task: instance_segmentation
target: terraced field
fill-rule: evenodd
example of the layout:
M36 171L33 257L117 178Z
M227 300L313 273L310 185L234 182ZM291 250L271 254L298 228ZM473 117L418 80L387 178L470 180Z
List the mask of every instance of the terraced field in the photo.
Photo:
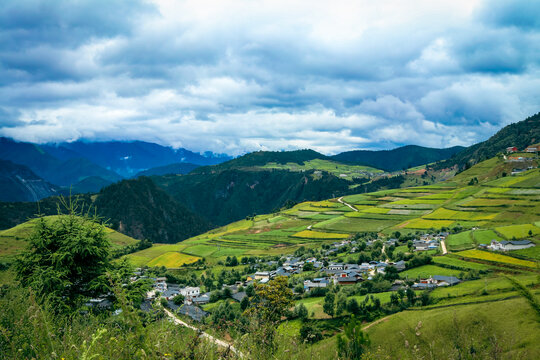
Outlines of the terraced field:
M493 169L502 169L506 166L502 160L494 158L479 164L460 174L450 181L422 187L385 190L369 193L346 196L342 199L359 211L355 211L334 199L315 202L305 202L277 213L257 216L251 220L243 220L184 241L181 253L204 258L211 263L230 255L243 256L292 253L299 247L318 247L322 244L335 242L361 232L377 232L388 235L396 231L403 233L428 232L432 229L458 231L447 239L447 247L451 252L474 248L479 244L486 244L495 239L528 238L531 230L533 240L540 236L540 227L534 224L540 217L540 197L538 193L538 169L533 169L516 176L500 177ZM534 260L537 255L534 249L519 255ZM472 176L486 179L480 184L468 185ZM140 256L137 252L129 257L136 258ZM161 256L165 251L156 255Z

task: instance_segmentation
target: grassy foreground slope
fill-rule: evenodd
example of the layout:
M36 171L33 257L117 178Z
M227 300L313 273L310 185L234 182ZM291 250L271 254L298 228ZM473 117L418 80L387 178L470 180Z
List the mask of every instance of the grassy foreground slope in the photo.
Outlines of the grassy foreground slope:
M0 259L8 259L15 255L26 246L28 237L29 237L38 219L33 219L9 229L0 231ZM109 228L106 228L106 232L111 242L113 249L135 244L139 241L126 235L120 233ZM46 221L51 221L58 217L58 215L45 216Z

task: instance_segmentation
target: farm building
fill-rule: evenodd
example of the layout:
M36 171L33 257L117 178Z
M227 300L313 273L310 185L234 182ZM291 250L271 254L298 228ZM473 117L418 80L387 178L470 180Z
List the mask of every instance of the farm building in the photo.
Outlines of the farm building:
M536 246L535 245L534 243L528 240L510 241L501 241L499 242L495 240L492 240L490 245L488 247L489 249L494 250L504 251L524 249L532 247Z
M513 146L515 147L507 147L506 150L507 153L517 152L518 151L517 147Z
M539 151L540 145L536 144L537 145L532 145L528 147L527 147L525 151L528 153L537 153Z
M329 281L325 278L316 278L312 280L305 280L304 283L304 288L307 292L308 291L312 288L327 287L327 286L329 283Z

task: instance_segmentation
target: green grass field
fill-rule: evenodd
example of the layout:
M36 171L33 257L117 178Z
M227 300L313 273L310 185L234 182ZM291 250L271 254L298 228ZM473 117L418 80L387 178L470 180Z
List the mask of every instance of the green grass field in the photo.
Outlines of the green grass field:
M406 311L390 316L387 320L370 327L367 331L371 341L370 349L374 352L379 348L384 350L385 358L420 358L443 359L452 358L457 351L456 346L468 349L478 349L474 351L480 354L488 345L491 349L495 340L500 358L515 359L519 358L526 359L540 358L540 347L536 346L538 339L538 325L534 312L524 299L515 299L493 302L489 304L476 304L418 311ZM482 355L482 358L491 358L489 353Z
M446 276L457 276L463 271L453 269L445 268L434 265L424 265L419 267L414 268L400 272L400 277L405 278L411 279L422 278L428 278L435 275Z
M168 268L177 268L182 266L186 264L190 264L196 262L201 258L177 252L167 252L155 258L154 258L145 265L152 267L153 266L164 266Z
M529 232L533 235L537 235L540 234L540 228L532 224L522 224L520 225L513 225L494 228L497 232L507 239L511 239L515 237L517 239L521 239L525 238L530 237Z
M472 269L477 270L487 270L491 268L487 265L458 259L451 256L437 256L433 258L433 263L438 264L447 265L459 268L465 270L470 270Z

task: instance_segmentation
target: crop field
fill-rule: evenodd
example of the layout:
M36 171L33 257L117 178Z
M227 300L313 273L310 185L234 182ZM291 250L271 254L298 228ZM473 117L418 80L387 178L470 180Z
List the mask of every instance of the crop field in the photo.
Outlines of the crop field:
M536 245L536 246L524 249L510 251L511 254L515 254L521 256L523 256L540 261L540 242L538 241L534 241Z
M486 277L482 279L465 281L454 286L437 288L431 293L434 298L444 298L471 295L480 295L484 290L489 293L504 291L509 291L514 289L514 285L504 277L498 276L494 276L490 277ZM527 286L531 286L537 284L537 278L535 274L528 274L524 275L514 276L518 281Z
M188 254L194 255L196 256L205 257L209 256L218 250L218 246L202 245L195 245L184 249L184 252Z
M201 258L193 256L177 252L167 252L153 259L146 264L149 266L164 266L168 268L175 268L180 267L185 264L190 264L196 262Z
M359 211L365 213L381 214L385 214L389 212L391 210L387 208L373 207L369 207Z
M468 231L463 231L459 233L449 235L447 239L446 240L446 245L451 249L449 250L458 249L462 249L464 244L465 245L473 244L473 239L471 235L471 231L470 230Z
M468 211L457 211L444 208L438 208L433 212L422 217L426 219L443 220L463 220L467 221L484 220L491 220L499 214L497 213L491 213Z
M328 160L318 159L314 159L309 161L305 161L303 165L295 163L280 164L273 162L268 163L261 168L280 169L294 171L319 170L328 172L338 177L350 180L353 178L362 177L366 177L372 174L382 173L383 171L372 167L357 165L348 165Z
M511 239L515 237L516 239L520 239L530 237L529 232L533 234L531 235L536 235L540 234L540 228L532 224L523 224L519 225L513 225L495 228L496 231L507 239Z
M399 273L400 277L403 278L413 279L420 278L428 278L435 275L448 276L457 276L463 271L453 269L445 268L434 265L424 265L422 266L403 271Z
M495 240L500 241L504 239L502 238L496 234L493 230L475 230L473 233L474 242L478 244L490 244L492 240Z
M350 235L349 234L335 233L328 233L309 230L304 230L302 231L294 234L293 237L305 238L316 239L344 239L349 237Z
M467 261L461 260L457 258L450 256L437 256L433 258L433 262L436 264L448 265L465 270L486 270L490 269L490 266L483 264Z
M315 228L327 230L331 231L354 232L363 232L380 231L391 226L395 225L402 220L380 220L356 218L344 217L339 217L337 218L321 222L313 226Z
M518 266L532 268L536 268L537 264L532 261L518 259L513 257L490 252L486 251L476 250L464 250L455 254L461 257L483 260L491 262L500 263Z
M139 251L135 253L124 256L129 259L132 264L136 266L143 266L152 260L168 252L178 252L184 249L186 247L180 243L181 244L153 244L153 246L149 248Z
M418 229L431 229L429 228L439 229L443 227L448 227L455 223L451 220L431 220L418 218L406 222L398 226L402 226L403 228Z

